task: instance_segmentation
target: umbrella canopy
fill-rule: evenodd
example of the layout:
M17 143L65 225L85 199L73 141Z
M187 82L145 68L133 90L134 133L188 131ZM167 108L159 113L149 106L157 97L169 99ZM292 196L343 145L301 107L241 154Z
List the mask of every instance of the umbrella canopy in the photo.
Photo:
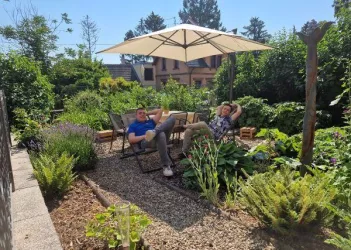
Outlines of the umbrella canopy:
M272 49L272 47L236 35L223 32L194 25L186 24L182 24L176 26L130 39L126 41L101 51L97 52L98 53L138 54L142 55L168 58L186 62L196 59L221 54L225 54L242 51L250 51Z

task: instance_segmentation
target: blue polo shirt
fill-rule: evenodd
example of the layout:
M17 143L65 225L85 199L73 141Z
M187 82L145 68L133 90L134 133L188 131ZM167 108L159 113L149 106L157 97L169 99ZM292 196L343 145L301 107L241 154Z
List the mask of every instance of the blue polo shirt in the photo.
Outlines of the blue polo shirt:
M153 130L156 126L156 124L153 119L149 119L151 120L147 120L144 122L140 122L136 120L135 122L130 125L127 132L128 134L133 133L135 133L135 136L140 136L145 135L147 130Z

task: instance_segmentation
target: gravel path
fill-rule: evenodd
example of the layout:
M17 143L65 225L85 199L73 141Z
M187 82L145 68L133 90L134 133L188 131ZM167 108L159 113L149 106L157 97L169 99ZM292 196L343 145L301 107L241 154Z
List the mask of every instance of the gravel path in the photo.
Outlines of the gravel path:
M153 222L148 228L143 236L148 243L155 249L247 249L275 249L272 245L259 237L257 233L249 231L247 228L231 220L218 216L191 199L181 195L156 182L152 179L155 175L159 175L161 171L153 174L141 174L136 162L135 158L119 159L120 154L115 150L120 148L120 140L114 142L112 153L108 153L109 143L99 144L99 152L100 158L96 170L87 174L88 177L98 185L103 192L112 203L118 200L123 199L130 201L138 206L149 215ZM152 165L160 164L158 160L158 154L154 153L146 156L142 156L142 160L145 164ZM178 153L176 149L174 155Z

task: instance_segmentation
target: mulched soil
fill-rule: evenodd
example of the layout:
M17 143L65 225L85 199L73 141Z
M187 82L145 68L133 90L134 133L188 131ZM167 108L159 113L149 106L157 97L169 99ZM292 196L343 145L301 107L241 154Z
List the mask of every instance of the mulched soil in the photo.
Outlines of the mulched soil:
M225 216L220 216L194 200L170 189L154 180L166 182L183 190L192 196L200 197L196 191L185 189L182 180L182 167L178 165L174 170L175 176L171 178L163 177L162 170L142 175L134 157L120 160L121 139L114 141L112 151L109 150L110 144L106 143L97 144L99 159L95 170L85 173L108 199L112 203L122 200L127 200L139 206L150 218L153 222L143 234L143 238L155 249L268 249L334 249L323 243L324 233L318 236L307 233L293 237L281 237L269 232L260 226L259 222L244 211L240 210L232 212L233 220ZM102 243L86 238L84 226L97 213L101 212L104 208L100 205L90 189L84 182L77 180L73 188L60 203L49 204L51 217L58 232L64 249L104 249ZM147 155L141 156L142 163L146 166L156 167L160 165L158 154L154 153ZM172 156L175 160L180 152L180 144L175 144L172 150ZM251 147L258 144L262 140L255 140L246 142Z
M104 249L103 243L85 236L85 225L93 218L95 214L100 213L105 209L96 198L91 189L81 180L76 180L71 190L66 194L62 200L58 201L46 201L53 223L58 234L63 248L66 249L80 249L84 250L97 249Z

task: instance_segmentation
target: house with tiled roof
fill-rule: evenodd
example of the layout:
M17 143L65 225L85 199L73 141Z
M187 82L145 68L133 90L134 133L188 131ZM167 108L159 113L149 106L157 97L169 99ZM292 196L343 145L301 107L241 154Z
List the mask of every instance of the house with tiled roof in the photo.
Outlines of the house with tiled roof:
M166 84L167 80L171 77L180 83L186 85L195 84L196 87L205 87L203 86L211 87L213 82L214 77L218 67L222 64L222 55L215 55L210 57L202 58L198 59L187 62L183 62L171 59L156 57L158 58L154 58L153 64L155 68L155 77L156 89L160 89L162 85Z
M165 85L170 77L182 84L187 85L194 84L197 88L208 86L206 87L211 87L216 72L222 61L222 55L216 55L211 57L201 58L187 62L187 63L171 59L156 57L153 58L153 62L140 62L133 64L128 64L123 59L121 64L105 64L113 78L122 77L129 81L136 81L140 82L142 86L146 87L150 86L159 90Z

